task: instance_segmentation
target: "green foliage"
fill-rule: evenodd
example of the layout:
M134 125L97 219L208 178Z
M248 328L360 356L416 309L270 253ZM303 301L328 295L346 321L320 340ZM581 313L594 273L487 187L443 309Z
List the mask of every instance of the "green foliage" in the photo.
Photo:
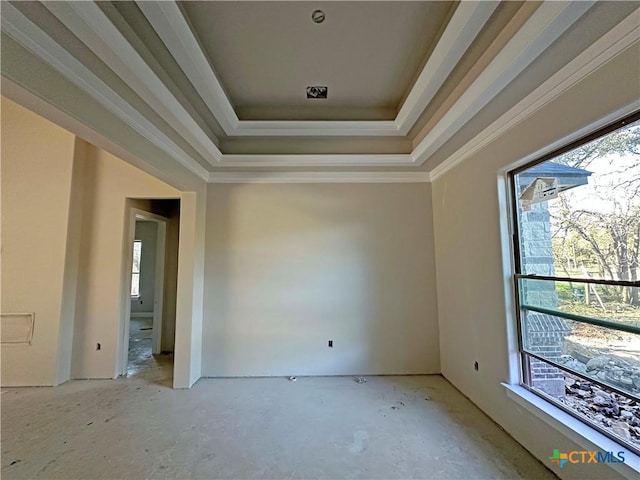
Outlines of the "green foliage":
M609 302L605 303L606 311L603 311L599 305L595 304L586 305L584 302L575 301L561 302L559 310L587 317L608 320L631 325L640 326L640 307L632 306L625 303L615 302Z
M640 275L640 121L627 127L611 133L553 159L554 162L584 169L597 162L601 171L590 178L591 202L573 201L571 195L562 194L554 206L552 214L555 229L552 244L555 265L558 272L570 276L582 276L589 274L597 278L631 281L637 280ZM610 288L603 294L611 300L636 305L640 304L637 288ZM599 204L607 207L594 207Z

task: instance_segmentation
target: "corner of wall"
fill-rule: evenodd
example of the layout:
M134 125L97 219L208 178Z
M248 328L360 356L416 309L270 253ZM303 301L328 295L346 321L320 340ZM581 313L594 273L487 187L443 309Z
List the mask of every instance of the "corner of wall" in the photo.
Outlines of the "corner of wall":
M58 342L57 376L56 384L63 383L71 379L71 371L73 347L73 338L76 309L81 246L82 242L83 202L85 182L85 166L88 144L77 136L74 143L73 162L71 178L71 188L69 194L69 211L63 285L60 328Z

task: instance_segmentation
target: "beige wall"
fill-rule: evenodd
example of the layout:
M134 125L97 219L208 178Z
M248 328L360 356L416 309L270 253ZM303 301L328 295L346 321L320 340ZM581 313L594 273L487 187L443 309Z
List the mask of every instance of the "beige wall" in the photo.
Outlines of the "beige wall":
M168 217L166 237L165 276L163 303L163 314L161 344L161 351L174 351L175 347L176 313L176 301L178 265L179 241L180 215L180 206L179 202L175 207L164 212L164 216Z
M430 193L430 184L350 184L210 185L208 190L202 376L374 374L410 374L439 372L439 360ZM334 340L334 348L328 348L327 341Z
M130 302L128 294L124 296L124 283L130 267L130 261L126 254L125 241L128 237L128 212L126 206L126 198L180 198L179 191L147 174L105 151L89 145L85 161L85 187L82 240L80 255L80 270L73 353L73 378L113 378L119 371L114 362L121 359L123 335L121 320L126 309L125 302ZM101 343L101 350L96 350L96 343Z
M176 319L174 369L174 388L188 388L202 376L204 310L203 306L204 292L205 234L207 199L206 194L201 194L197 192L185 192L181 198L180 225L179 235L180 243L178 259L178 292L176 304ZM177 352L185 352L178 356Z
M56 384L71 378L111 378L118 374L123 334L121 322L125 301L123 286L129 268L124 246L127 235L127 198L181 198L178 292L174 305L178 317L174 342L184 355L176 355L176 387L187 387L199 378L203 357L209 374L274 374L295 368L299 373L417 373L439 371L429 186L425 184L401 185L211 185L211 212L207 217L206 189L183 193L3 98L3 218L2 311L37 311L34 346L3 348L3 383L8 384ZM205 270L205 227L208 231L206 324L202 325ZM23 265L39 266L32 280L21 274ZM254 337L254 321L266 328L262 339ZM258 277L241 270L257 261ZM263 266L261 245L267 245L270 257ZM268 205L266 224L260 212ZM330 338L336 343L332 350L325 345Z
M65 382L71 378L71 367L73 351L73 340L77 301L78 283L80 268L80 252L82 244L82 223L84 207L85 183L84 159L87 154L88 144L76 136L71 183L71 193L69 211L69 221L67 233L65 268L62 297L62 314L58 345L59 350L58 357L58 372L57 383Z
M36 312L32 346L2 345L2 385L53 385L58 383L58 337L63 309L62 296L65 267L75 136L6 99L2 97L1 167L2 185L1 206L2 224L1 313L17 313Z
M499 179L504 178L503 172L511 165L568 135L640 99L639 63L640 53L637 46L622 54L486 147L472 158L438 178L433 185L435 243L438 285L438 300L442 373L459 389L546 464L553 447L566 451L584 449L507 398L502 382L518 382L515 326L512 309L506 306L512 295L508 266L505 273L504 262L509 260L509 237L500 222L505 222L506 208L504 197L499 196ZM606 465L576 465L555 471L564 478L616 478L616 474ZM473 367L476 360L481 368L476 372Z
M124 333L122 320L130 297L123 289L130 267L125 246L128 235L128 198L180 198L188 222L183 224L178 213L170 221L174 246L169 273L173 272L177 278L172 284L174 295L165 306L178 322L164 325L173 346L174 330L188 331L187 343L176 353L175 386L188 387L200 377L201 346L205 187L204 182L194 181L192 191L180 191L103 150L96 147L3 97L2 102L2 290L1 309L3 313L36 312L32 346L2 346L2 385L54 385L72 378L113 378L121 369ZM178 248L178 230L186 239Z

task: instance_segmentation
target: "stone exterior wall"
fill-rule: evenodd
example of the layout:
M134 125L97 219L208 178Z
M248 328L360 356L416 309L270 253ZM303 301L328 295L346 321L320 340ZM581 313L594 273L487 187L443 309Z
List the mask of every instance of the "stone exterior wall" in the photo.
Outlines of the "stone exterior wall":
M520 227L522 268L522 273L550 276L555 275L550 224L550 215L547 202L541 202L529 206L527 211L521 212L521 223ZM534 312L525 312L523 320L523 339L526 349L552 360L559 360L562 353L563 338L570 331L564 319ZM558 398L564 397L564 375L562 371L541 361L531 358L530 365L532 386ZM521 289L521 301L525 304L554 309L559 306L554 282L526 281Z
M529 210L521 212L521 226L520 230L522 254L522 271L529 274L548 275L546 276L555 275L551 240L550 215L548 208L548 202L541 202L528 206ZM557 307L557 298L554 287L547 287L546 290L553 293L546 296L545 302L548 302L548 306L552 308ZM544 291L544 289L537 291L540 292Z

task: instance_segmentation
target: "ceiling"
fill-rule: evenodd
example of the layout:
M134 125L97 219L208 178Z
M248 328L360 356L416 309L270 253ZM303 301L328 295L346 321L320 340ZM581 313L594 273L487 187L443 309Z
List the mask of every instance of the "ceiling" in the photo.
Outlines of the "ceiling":
M426 178L482 145L487 138L511 126L605 62L639 43L640 13L638 2L431 2L299 1L287 2L2 2L2 75L88 125L95 125L98 106L178 163L205 180L214 181L244 174L321 171L347 175L351 172L384 172ZM307 98L306 89L311 86L327 86L327 99ZM117 143L132 150L134 139L105 131ZM325 21L315 24L311 14L320 9ZM47 84L33 74L35 69L53 79Z
M356 2L291 3L287 2L182 2L182 10L214 69L238 117L243 120L331 120L337 118L347 120L393 120L423 63L455 7L452 2L377 2L367 5ZM329 94L326 100L306 99L306 86L328 86ZM323 10L326 19L320 24L312 22L311 14L314 10Z

